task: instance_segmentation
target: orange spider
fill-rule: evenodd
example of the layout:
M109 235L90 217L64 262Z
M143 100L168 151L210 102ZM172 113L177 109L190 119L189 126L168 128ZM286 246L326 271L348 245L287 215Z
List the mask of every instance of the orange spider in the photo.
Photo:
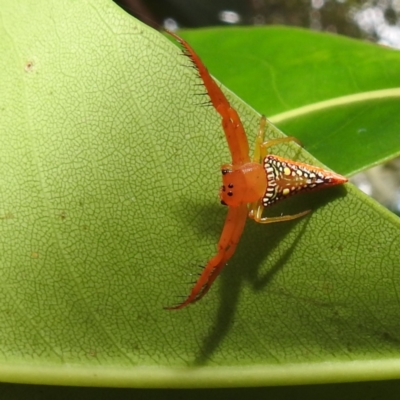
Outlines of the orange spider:
M271 217L262 217L264 208L276 203L292 195L307 191L313 191L347 182L346 178L338 174L317 167L276 156L267 153L268 148L277 144L293 141L300 143L295 137L280 138L264 141L266 119L262 115L252 160L250 159L248 141L238 113L230 104L198 56L185 40L171 32L166 31L182 45L184 54L190 59L197 70L204 84L213 106L222 118L222 125L230 151L233 163L221 165L221 169L223 184L220 189L219 194L222 204L229 207L225 223L218 244L217 254L209 260L187 298L179 304L165 309L170 310L180 309L199 300L206 294L224 266L234 253L243 231L247 217L261 223L281 222L295 219L305 215L312 210L308 210L294 215Z

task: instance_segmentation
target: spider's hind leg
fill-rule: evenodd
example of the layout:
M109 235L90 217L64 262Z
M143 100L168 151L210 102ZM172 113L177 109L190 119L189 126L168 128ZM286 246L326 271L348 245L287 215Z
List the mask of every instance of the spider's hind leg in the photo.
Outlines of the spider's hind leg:
M249 212L248 217L254 220L255 222L264 224L271 223L287 221L299 218L309 213L312 210L307 210L296 214L290 215L286 215L274 217L262 217L263 211L265 207L262 205L261 201L257 201L259 202L252 203L249 208Z

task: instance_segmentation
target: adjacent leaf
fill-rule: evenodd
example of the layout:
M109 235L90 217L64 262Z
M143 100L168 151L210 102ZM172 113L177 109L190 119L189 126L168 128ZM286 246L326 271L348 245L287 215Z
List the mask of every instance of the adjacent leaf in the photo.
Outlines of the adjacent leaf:
M323 34L305 30L281 27L262 27L224 30L211 29L181 33L196 49L214 75L258 111L264 113L287 134L300 138L308 151L333 169L348 176L377 163L400 155L399 119L395 117L400 111L400 55L399 51L360 41L330 34Z
M199 79L178 48L156 32L133 20L110 1L6 1L0 11L0 93L0 231L1 243L0 276L2 287L0 298L0 374L3 381L61 384L151 387L196 387L279 384L389 378L399 376L398 352L400 311L397 293L400 285L399 220L350 185L291 200L270 212L291 213L310 208L314 210L309 218L264 227L250 222L236 254L209 294L200 303L179 312L166 312L161 307L173 303L175 295L187 295L191 274L214 253L226 210L218 203L219 165L230 160L219 117L211 107L203 107ZM257 130L259 115L231 94L232 104L239 109L251 142ZM277 147L278 154L311 162L318 162L295 146ZM268 137L282 135L275 127L269 126Z

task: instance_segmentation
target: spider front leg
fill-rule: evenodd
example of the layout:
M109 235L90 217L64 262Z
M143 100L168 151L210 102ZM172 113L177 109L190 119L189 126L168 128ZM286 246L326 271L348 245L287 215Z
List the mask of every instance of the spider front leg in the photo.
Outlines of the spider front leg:
M163 307L168 310L176 310L184 307L201 299L208 291L212 284L228 261L234 253L243 231L247 217L247 208L245 203L238 207L229 207L229 208L222 233L218 243L218 250L216 255L209 260L187 298L178 305L170 307Z

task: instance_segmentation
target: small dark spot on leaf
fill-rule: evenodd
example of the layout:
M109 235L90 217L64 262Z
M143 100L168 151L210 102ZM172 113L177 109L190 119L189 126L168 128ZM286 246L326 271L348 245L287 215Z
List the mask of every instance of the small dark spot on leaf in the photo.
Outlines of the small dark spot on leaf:
M93 350L89 350L88 355L92 357L96 357L97 355L97 354L96 350L92 349Z
M33 61L30 61L26 62L25 66L24 70L25 68L25 72L31 72L33 71L34 65Z

